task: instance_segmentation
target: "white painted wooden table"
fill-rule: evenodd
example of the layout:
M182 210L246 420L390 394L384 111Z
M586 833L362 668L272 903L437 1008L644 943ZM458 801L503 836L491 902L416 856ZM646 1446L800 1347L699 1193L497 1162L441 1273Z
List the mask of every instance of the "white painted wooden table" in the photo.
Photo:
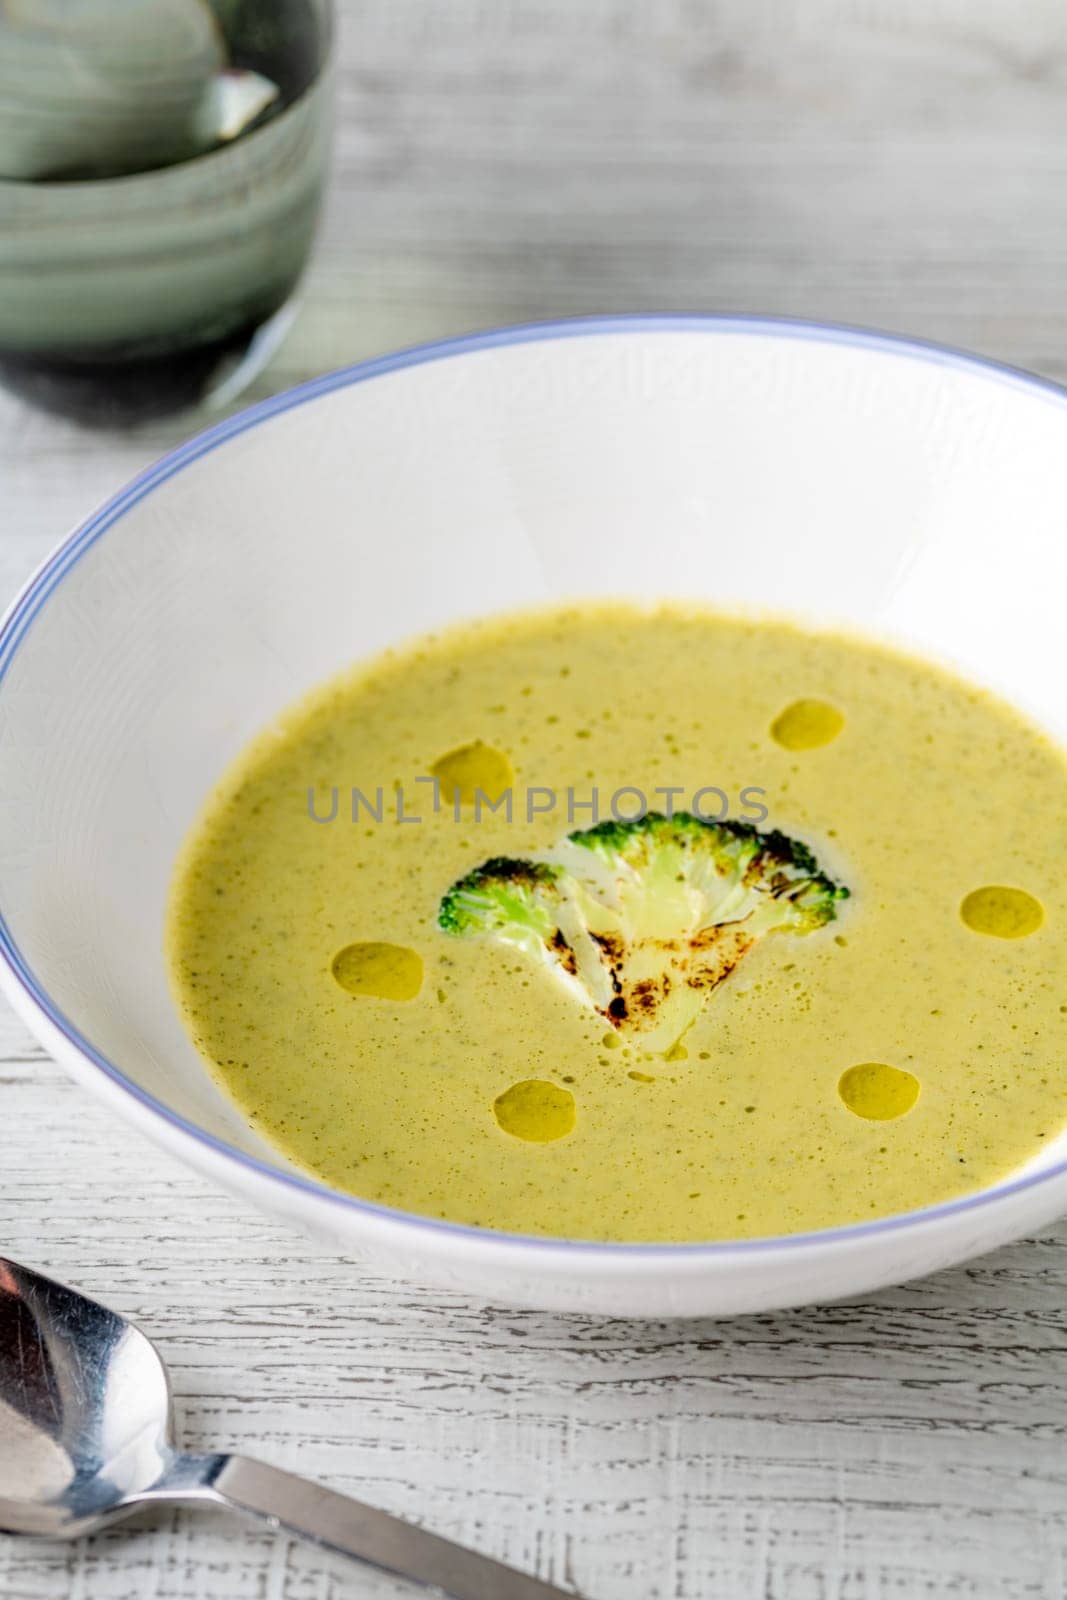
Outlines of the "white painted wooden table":
M313 1474L602 1600L892 1600L922 1596L1062 1597L1067 1589L1067 1225L972 1265L858 1304L716 1325L607 1325L485 1309L379 1280L247 1212L124 1131L60 1074L7 1012L0 1015L0 1249L87 1286L145 1323L171 1362L185 1437L194 1447L226 1443ZM379 0L343 17L336 175L329 216L299 324L258 392L396 344L504 320L620 308L746 308L874 323L966 345L1067 378L1067 23L1058 0L457 0ZM400 1596L400 1586L237 1524L183 1514L69 1549L0 1543L1 1600L292 1600ZM83 433L0 400L0 589L9 593L61 533L189 426L168 426L117 438Z

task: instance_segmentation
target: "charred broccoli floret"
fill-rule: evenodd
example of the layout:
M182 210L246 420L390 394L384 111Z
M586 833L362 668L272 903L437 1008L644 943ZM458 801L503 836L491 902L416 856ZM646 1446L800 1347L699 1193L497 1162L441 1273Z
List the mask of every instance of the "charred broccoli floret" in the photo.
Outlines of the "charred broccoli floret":
M528 859L493 858L451 886L441 901L438 920L443 931L456 936L490 935L551 966L583 1004L594 1007L618 1032L636 1034L646 1049L668 1051L699 1015L708 994L729 975L756 940L773 931L808 933L835 919L837 902L850 893L822 873L811 851L800 841L738 821L706 822L684 811L669 818L652 811L635 821L602 823L570 834L552 850Z
M453 884L442 899L438 915L439 926L447 933L458 936L493 933L502 940L537 954L541 943L550 939L556 925L559 894L556 888L559 869L540 861L495 856Z

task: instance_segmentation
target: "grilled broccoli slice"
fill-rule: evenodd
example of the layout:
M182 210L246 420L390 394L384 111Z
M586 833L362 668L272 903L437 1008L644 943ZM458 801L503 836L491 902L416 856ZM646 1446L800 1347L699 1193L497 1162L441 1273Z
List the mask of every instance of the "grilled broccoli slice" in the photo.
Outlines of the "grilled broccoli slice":
M806 934L835 919L837 902L850 893L822 873L809 848L778 831L763 832L741 821L707 822L683 811L669 818L652 811L633 822L606 822L570 834L554 849L526 860L494 858L455 883L442 898L438 920L443 931L457 936L490 935L549 965L584 1005L594 1007L619 1034L633 1034L647 1051L669 1051L697 1018L709 993L724 980L758 939L775 930Z

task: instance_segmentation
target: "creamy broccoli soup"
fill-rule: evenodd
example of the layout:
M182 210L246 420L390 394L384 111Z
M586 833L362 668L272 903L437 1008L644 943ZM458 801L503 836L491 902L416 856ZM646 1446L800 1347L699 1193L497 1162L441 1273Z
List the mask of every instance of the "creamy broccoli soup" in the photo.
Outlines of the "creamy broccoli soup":
M189 839L175 873L166 939L175 992L189 1031L216 1076L257 1129L299 1165L335 1186L389 1206L504 1230L606 1240L714 1240L821 1228L935 1203L983 1186L1030 1159L1067 1124L1067 878L1067 762L1063 752L1001 702L941 669L856 639L686 609L603 606L524 615L462 627L385 655L318 690L254 743L224 778Z

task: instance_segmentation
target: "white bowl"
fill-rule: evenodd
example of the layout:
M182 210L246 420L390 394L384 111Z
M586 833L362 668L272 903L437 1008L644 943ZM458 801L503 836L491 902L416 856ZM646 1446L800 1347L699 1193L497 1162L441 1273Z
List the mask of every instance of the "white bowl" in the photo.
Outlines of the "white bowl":
M253 1132L213 1083L175 1015L160 949L164 902L176 848L204 796L229 760L283 705L354 659L450 620L559 597L672 595L748 604L857 625L946 659L1015 700L1060 737L1067 735L1063 606L1067 582L1067 395L1042 381L945 350L858 331L734 317L600 318L477 335L369 362L283 394L198 436L136 480L63 544L24 589L0 629L1 975L10 1000L54 1056L133 1124L248 1201L393 1270L499 1302L635 1316L730 1314L848 1295L935 1269L1013 1239L1067 1209L1067 1140L1007 1183L924 1211L805 1236L696 1246L617 1246L517 1237L429 1220L344 1196L298 1173Z

